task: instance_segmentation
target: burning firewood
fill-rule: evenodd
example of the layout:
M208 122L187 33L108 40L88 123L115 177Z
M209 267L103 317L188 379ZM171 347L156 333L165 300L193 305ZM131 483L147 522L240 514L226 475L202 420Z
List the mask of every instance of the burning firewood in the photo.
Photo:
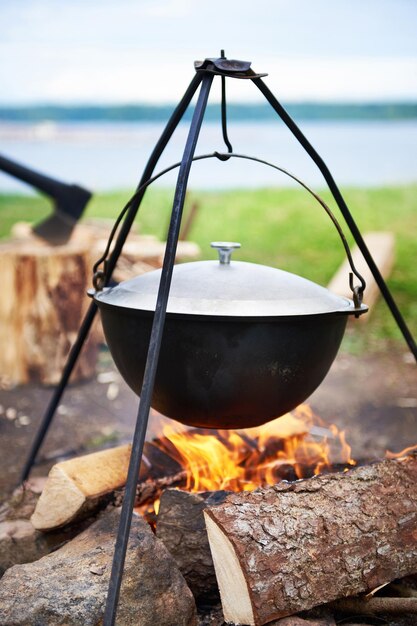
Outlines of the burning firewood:
M341 597L358 594L394 579L417 571L417 457L385 461L343 473L318 476L291 484L283 483L251 492L230 495L222 505L207 508L204 514L226 621L256 626Z
M164 435L151 442L145 442L136 505L150 504L159 497L166 487L179 486L193 492L224 490L252 490L259 486L309 476L319 471L324 471L335 463L332 458L333 446L344 466L350 463L350 450L344 440L344 434L320 427L320 432L326 433L321 442L314 439L314 433L316 418L307 407L298 407L297 411L251 431L226 431L195 429L185 432L176 432L168 426L163 428ZM123 487L126 480L130 451L128 445L59 463L51 469L46 485L31 521L38 530L49 530L63 526L88 514L92 514L114 498L121 499L114 491ZM329 434L333 441L327 439Z

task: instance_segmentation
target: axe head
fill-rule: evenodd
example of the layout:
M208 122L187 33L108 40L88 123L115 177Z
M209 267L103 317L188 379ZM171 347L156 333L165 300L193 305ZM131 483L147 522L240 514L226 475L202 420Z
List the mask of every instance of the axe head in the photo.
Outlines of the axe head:
M52 214L41 222L34 226L32 230L35 234L45 240L52 245L64 245L69 239L77 222L81 216L92 195L89 191L76 185L64 185L58 196L56 196L54 210Z

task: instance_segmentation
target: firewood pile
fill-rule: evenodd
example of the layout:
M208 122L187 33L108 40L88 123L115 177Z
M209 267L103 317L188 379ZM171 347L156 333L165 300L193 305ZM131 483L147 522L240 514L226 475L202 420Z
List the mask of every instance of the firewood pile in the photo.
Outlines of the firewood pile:
M415 455L375 462L354 468L236 493L222 491L191 493L183 490L188 479L174 458L167 462L161 449L147 441L141 472L118 614L118 625L220 626L225 623L260 626L315 626L377 624L405 626L417 623L417 459ZM104 607L130 451L129 446L122 446L55 464L45 482L35 479L16 491L0 511L0 569L4 574L0 584L0 623L5 626L34 624L79 626L99 625Z

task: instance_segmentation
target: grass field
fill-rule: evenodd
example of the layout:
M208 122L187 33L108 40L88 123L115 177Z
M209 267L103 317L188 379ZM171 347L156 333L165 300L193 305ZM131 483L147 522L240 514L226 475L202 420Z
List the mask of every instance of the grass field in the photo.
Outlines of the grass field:
M216 258L216 253L209 246L211 240L241 241L242 249L235 254L236 258L270 265L294 272L326 285L344 257L342 245L334 228L324 211L305 191L293 189L260 189L214 192L189 192L185 211L191 202L198 202L198 211L189 237L200 245L203 258ZM396 263L388 284L413 334L417 336L417 184L407 186L370 189L344 189L344 196L361 231L378 230L391 230L396 235ZM363 349L384 350L395 345L402 346L401 336L384 303L380 301L367 325L352 325L343 346L350 351L359 351ZM12 195L0 195L0 237L7 237L13 223L22 220L35 222L50 212L50 205L43 198ZM172 190L153 188L148 191L137 219L143 233L152 233L163 239L167 230L173 194ZM86 216L115 218L129 197L129 192L98 193L89 204ZM352 239L329 193L323 191L322 196L338 217L350 243Z

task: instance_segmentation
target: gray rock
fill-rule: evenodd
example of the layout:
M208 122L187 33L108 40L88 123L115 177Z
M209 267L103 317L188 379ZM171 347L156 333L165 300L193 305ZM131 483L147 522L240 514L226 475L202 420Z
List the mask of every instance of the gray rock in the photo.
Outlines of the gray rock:
M48 554L70 540L89 526L93 519L88 519L64 529L60 529L49 533L43 533L36 530L30 520L46 479L35 478L15 490L9 500L0 507L0 579L6 570L14 565L33 562Z
M35 507L46 481L46 478L41 478L32 478L23 485L16 488L8 500L0 506L0 522L8 520L24 519L29 520L34 511Z
M0 582L0 623L4 626L98 626L102 619L109 580L112 559L119 520L120 510L112 508L103 513L98 520L85 531L63 547L31 564L17 565L9 569ZM117 617L117 626L196 626L196 610L193 597L177 567L162 542L155 538L147 523L141 517L134 515Z
M35 530L29 520L19 519L17 520L8 520L0 523L0 578L7 569L16 564L26 563L34 561L49 553L57 544L62 543L62 536L47 536Z

